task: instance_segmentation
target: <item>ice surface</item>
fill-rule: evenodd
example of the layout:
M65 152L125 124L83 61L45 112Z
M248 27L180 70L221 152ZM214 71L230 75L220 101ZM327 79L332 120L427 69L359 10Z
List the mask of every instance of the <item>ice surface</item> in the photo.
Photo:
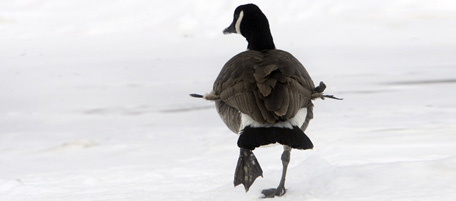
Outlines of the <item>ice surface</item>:
M281 175L280 146L257 149L255 153L263 168L264 178L258 179L247 194L242 187L233 188L232 180L238 153L237 138L220 120L212 103L189 97L189 93L205 93L211 90L213 83L224 62L248 46L240 35L223 35L221 31L231 23L233 9L243 1L148 1L144 0L122 1L68 1L28 0L2 2L0 9L0 141L0 201L56 200L77 201L91 200L251 200L260 198L260 190L277 186ZM351 0L346 1L310 0L306 1L256 1L269 18L276 46L292 53L304 64L316 83L323 79L327 86L326 92L345 99L341 101L315 101L315 116L306 133L313 141L316 149L308 151L293 151L286 185L289 191L281 200L374 200L456 200L456 94L456 39L456 3L450 0L438 1L400 0L371 1Z

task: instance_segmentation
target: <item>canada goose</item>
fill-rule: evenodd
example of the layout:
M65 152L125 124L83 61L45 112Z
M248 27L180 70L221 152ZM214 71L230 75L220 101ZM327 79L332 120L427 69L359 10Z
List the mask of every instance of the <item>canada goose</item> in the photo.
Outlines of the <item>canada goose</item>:
M214 84L212 92L205 95L191 94L191 96L203 98L214 101L219 115L231 131L240 134L237 144L240 148L240 154L234 176L234 185L243 184L247 192L257 177L262 176L262 170L252 150L263 145L279 143L285 147L281 158L283 166L282 176L278 187L261 191L267 197L281 196L286 193L285 180L291 149L313 149L312 141L303 132L307 127L309 122L313 117L313 107L312 100L316 98L336 98L330 95L322 95L326 86L321 82L319 86L315 87L313 82L303 65L290 53L276 49L270 32L268 20L261 10L255 4L246 4L236 8L232 24L222 32L226 34L237 33L245 37L248 42L248 50L240 53L229 60L223 67Z

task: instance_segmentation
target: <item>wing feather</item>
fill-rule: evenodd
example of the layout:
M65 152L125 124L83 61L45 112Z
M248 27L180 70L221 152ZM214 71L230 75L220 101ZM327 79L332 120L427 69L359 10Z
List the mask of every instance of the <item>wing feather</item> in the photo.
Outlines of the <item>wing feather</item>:
M218 112L228 111L226 107L232 108L229 113L233 113L232 109L248 115L256 121L260 123L274 123L292 118L297 112L301 108L311 106L311 94L315 87L307 71L297 59L287 52L279 50L259 51L254 51L248 50L237 55L228 61L222 69L214 84L213 93L219 95L222 102L223 109ZM228 123L224 120L228 124L240 124L240 120L231 120ZM241 118L238 114L235 118ZM219 114L222 116L227 114Z

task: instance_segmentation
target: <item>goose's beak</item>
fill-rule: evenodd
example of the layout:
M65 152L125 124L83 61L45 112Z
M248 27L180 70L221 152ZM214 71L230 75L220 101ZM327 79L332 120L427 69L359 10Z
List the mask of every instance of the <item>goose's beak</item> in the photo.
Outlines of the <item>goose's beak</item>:
M223 32L224 34L237 33L235 27L235 23L233 22L230 26L223 30Z

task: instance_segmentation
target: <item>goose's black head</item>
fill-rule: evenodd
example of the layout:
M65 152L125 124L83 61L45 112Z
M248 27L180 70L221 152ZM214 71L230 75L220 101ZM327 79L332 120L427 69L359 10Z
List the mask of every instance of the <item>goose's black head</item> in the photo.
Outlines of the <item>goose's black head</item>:
M267 18L259 8L259 7L253 4L245 4L247 5L242 5L236 8L233 21L231 25L223 31L224 34L235 33L241 34L247 39L248 43L248 50L254 50L263 51L268 50L275 49L272 36L270 32L269 24Z

